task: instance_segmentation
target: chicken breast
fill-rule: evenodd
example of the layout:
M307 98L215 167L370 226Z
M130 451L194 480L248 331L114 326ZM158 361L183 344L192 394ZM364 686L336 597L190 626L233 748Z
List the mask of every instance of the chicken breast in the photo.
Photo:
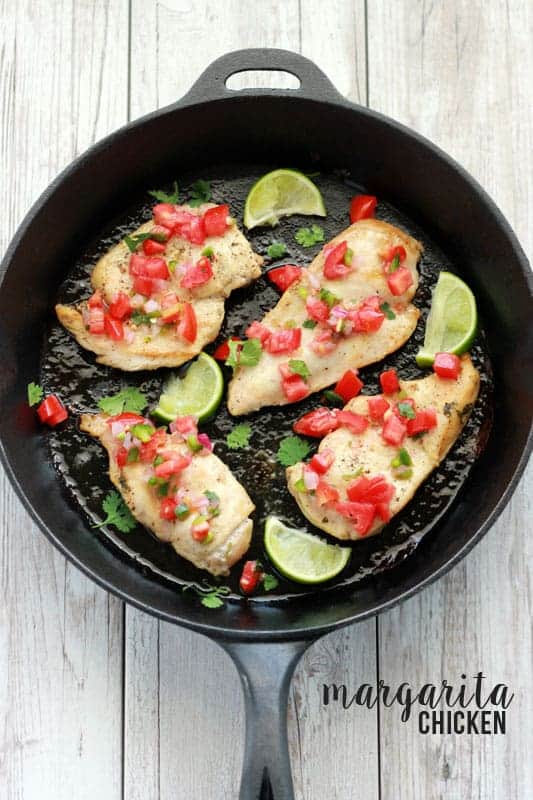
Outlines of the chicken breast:
M245 490L219 458L204 449L193 454L179 434L159 433L158 447L151 455L167 462L173 456L179 459L183 457L191 462L175 476L166 498L161 498L157 492L162 480L155 478L153 460L126 463L121 467L117 461L118 449L122 446L113 433L112 418L102 414L85 414L81 416L80 429L101 441L109 455L109 476L136 519L160 539L171 544L180 556L190 561L197 567L208 571L215 576L228 574L230 568L242 557L249 547L253 524L249 517L255 507ZM161 518L163 499L173 503L171 497L177 497L184 506L190 506L190 512L185 514L183 519L171 514L171 519ZM209 535L198 541L193 534L193 527L202 514L208 518ZM203 509L202 504L207 505L206 491L217 499L216 505Z
M87 302L72 306L57 304L56 311L59 321L77 340L81 346L96 353L98 362L126 371L178 366L192 358L217 336L224 318L224 300L235 289L246 285L261 275L262 258L253 252L251 246L235 224L231 224L223 235L207 237L201 245L193 244L180 236L172 236L166 244L164 253L159 254L172 269L168 280L159 281L160 287L150 298L151 319L146 319L145 308L148 299L135 293L130 268L131 253L124 240L114 246L97 263L91 277L91 284L95 290L100 290L105 303L111 304L120 292L124 293L145 321L139 322L140 316L123 319L124 337L118 340L104 333L94 334L89 331ZM161 325L157 307L154 314L153 303L160 307L173 294L176 301L184 301L192 306L196 318L197 332L193 342L180 335L175 324ZM180 285L186 267L197 263L206 251L211 251L212 276L205 282L191 289L185 289ZM199 216L214 205L205 204L198 208L180 207L185 213ZM156 228L153 220L136 229L132 237L149 233Z
M286 470L288 487L303 513L312 524L339 539L354 540L379 532L384 526L387 517L396 515L412 498L423 482L445 457L459 435L477 398L479 389L479 374L468 355L461 359L462 369L458 380L443 379L434 374L423 379L412 381L400 381L401 394L381 396L392 406L384 415L385 424L391 413L393 404L413 398L417 414L420 410L433 409L436 413L436 425L423 433L405 438L401 446L413 464L392 466L394 459L398 459L399 445L393 446L383 439L381 421L372 421L363 433L355 434L346 427L340 427L322 439L318 452L328 454L334 461L323 476L324 482L338 493L342 514L337 509L337 502L332 496L329 502L320 489L314 492L302 491L305 464L299 463ZM355 528L362 522L357 517L357 508L342 505L350 499L347 490L363 477L371 479L381 477L391 488L388 512L384 512L385 521L377 512L368 531L362 534ZM358 396L346 405L344 409L369 418L368 396ZM364 486L360 483L361 497L355 498L365 503ZM354 512L351 517L347 513Z
M246 414L267 405L284 405L292 401L284 390L280 370L291 359L305 361L309 374L306 380L309 393L319 391L337 381L348 368L362 367L380 360L403 345L415 329L420 312L410 303L416 291L418 283L417 263L423 247L420 243L399 229L380 220L368 219L357 222L334 238L315 258L300 280L286 290L275 307L263 318L262 325L274 332L297 328L302 330L300 347L290 353L272 354L265 345L258 365L239 367L229 385L228 408L232 415ZM325 279L324 269L328 252L343 242L347 243L348 252L353 254L351 268L345 278ZM392 293L387 273L391 266L386 260L393 248L404 249L405 256L401 261L401 273L409 284L403 293ZM309 298L320 299L327 298L331 313L329 319L310 328ZM358 310L367 309L367 319L363 322ZM314 315L320 316L320 305ZM380 307L385 303L386 315Z

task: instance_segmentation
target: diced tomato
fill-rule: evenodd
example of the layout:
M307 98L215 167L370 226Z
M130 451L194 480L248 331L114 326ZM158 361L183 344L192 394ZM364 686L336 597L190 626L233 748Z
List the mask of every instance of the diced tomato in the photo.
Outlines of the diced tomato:
M172 230L177 223L181 221L182 216L179 210L174 204L162 203L154 206L152 213L155 221L158 226L162 226L168 229Z
M186 269L185 273L180 282L181 288L192 289L202 285L209 281L213 275L213 272L210 259L206 257L202 257L197 261L195 265L191 265Z
M152 293L154 288L152 279L143 276L137 275L134 276L133 285L134 291L147 297L149 297Z
M229 215L229 205L223 204L207 210L203 216L203 221L205 228L205 232L208 237L213 236L222 236L225 232L227 228L227 219Z
M330 250L325 259L323 272L325 277L330 280L340 279L345 277L351 270L343 261L345 255L348 248L347 240L344 240Z
M131 314L131 304L128 295L121 291L115 297L115 298L109 307L109 314L114 318L120 320Z
M160 321L164 324L168 324L174 322L176 322L180 319L182 311L182 302L177 302L173 305L162 308L161 312Z
M196 541L202 542L206 540L209 534L209 524L207 520L195 524L191 529L192 538Z
M170 276L167 264L164 259L157 257L150 257L133 253L130 258L129 269L131 275L146 277L152 279L168 280Z
M160 477L167 478L182 471L188 467L192 460L192 456L189 454L182 455L175 452L169 453L173 456L155 467L155 476Z
M112 317L106 314L104 320L104 330L106 335L110 338L114 340L119 341L124 338L124 331L122 322L120 320L112 318Z
M317 334L312 340L310 344L311 348L315 354L321 357L328 355L336 349L337 343L333 337L333 334L331 330L324 330Z
M156 241L164 239L165 243L170 237L172 232L171 228L161 225L154 225L150 233Z
M162 294L159 301L162 309L169 308L173 306L179 302L177 296L174 292L168 291Z
M265 349L271 354L277 354L290 353L300 347L302 332L301 328L294 328L272 332L264 345Z
M62 402L55 394L51 394L44 399L37 408L37 413L41 422L53 427L68 418L68 413Z
M197 320L193 306L189 303L183 301L182 306L182 311L180 319L177 326L178 335L192 344L195 340L197 335Z
M245 562L239 584L242 591L246 594L251 594L256 588L262 577L262 573L258 566L257 560L250 560Z
M177 418L170 426L171 431L175 431L179 433L183 436L197 433L197 420L195 416L191 415L185 415Z
M97 289L89 299L88 302L88 306L90 309L97 308L103 308L104 304L102 294L100 289Z
M369 424L368 420L363 416L352 411L338 410L336 414L339 426L348 428L352 433L357 434L363 433L367 428Z
M89 332L96 335L103 334L105 329L104 324L105 313L103 307L93 307L95 306L89 308Z
M301 278L302 272L302 268L294 265L285 265L270 270L267 274L267 278L279 288L283 293L290 286Z
M293 429L296 433L317 438L321 438L339 427L336 411L326 407L320 407L302 416L302 417L293 424Z
M330 309L327 303L323 300L318 299L317 297L309 296L306 300L306 309L310 318L317 322L324 322L328 320L330 313Z
M389 403L382 397L369 397L367 401L368 405L368 412L371 419L377 421L382 421L385 413L390 407Z
M138 276L145 275L144 269L144 265L147 259L145 256L140 255L134 252L130 257L129 264L129 270L130 274L134 276Z
M390 291L394 296L402 295L413 283L413 277L410 270L406 267L400 267L395 271L387 276L387 284Z
M119 447L116 453L116 461L119 468L123 468L126 465L128 456L128 450L123 446L119 446Z
M461 369L461 362L458 356L453 354L442 352L435 355L433 366L433 370L439 377L456 380L459 376Z
M191 213L189 221L181 226L180 232L182 236L192 243L195 244L203 244L206 237L206 232L203 219L201 216L193 215Z
M406 259L407 255L405 248L401 245L391 246L384 256L384 262L386 267L396 258L398 258L400 264Z
M231 337L231 339L224 342L218 346L215 350L213 354L213 359L221 361L225 361L228 357L230 353L229 346L229 340L238 341L238 337Z
M329 505L337 502L340 496L338 490L337 490L325 481L319 480L318 484L315 491L315 498L319 506Z
M271 331L265 326L261 322L255 321L247 328L245 333L247 338L251 339L252 338L260 340L262 347L267 342L271 335Z
M160 504L160 518L169 521L176 521L175 510L177 506L177 502L172 498L164 498Z
M395 369L392 368L381 373L379 377L380 383L382 390L385 394L392 394L400 390L400 385L397 374Z
M358 374L356 369L348 369L337 383L334 390L343 400L346 403L353 398L358 395L363 387L363 382L359 379Z
M296 374L292 374L289 378L282 378L282 388L286 398L291 403L300 401L309 395L310 391L307 385L302 377Z
M326 449L321 452L314 455L311 460L310 463L311 468L316 472L320 474L325 474L329 469L333 463L335 458L335 454L331 449Z
M352 198L350 205L350 219L352 223L354 223L360 220L374 217L374 213L377 205L377 199L375 196L365 195L357 195Z
M387 482L386 478L382 475L377 475L371 478L363 476L348 485L347 490L347 495L350 501L354 501L367 502L376 505L379 503L389 503L394 496L395 490L393 485Z
M151 438L146 442L141 444L139 454L141 462L149 462L153 461L157 454L157 449L165 442L166 436L166 432L163 430L159 430L154 432Z
M382 437L387 444L396 446L400 446L407 433L407 424L394 414L390 414L384 423L382 430Z
M150 256L156 256L165 252L166 248L166 244L162 242L158 242L152 239L147 239L143 241L142 248L145 255Z
M354 523L355 530L362 536L366 535L371 528L376 514L376 508L372 503L345 501L335 503L334 509L342 515L351 519Z
M378 515L379 515L383 522L389 522L392 516L392 513L390 508L390 504L387 502L381 502L376 504L376 511Z
M417 410L415 419L411 419L407 420L407 432L410 437L420 433L430 430L437 426L437 415L435 410L431 408L426 408L428 409Z
M141 424L145 423L145 418L139 415L132 412L123 412L121 413L110 417L106 420L109 425L117 422L128 423L132 425L137 424Z
M358 319L358 325L356 325L356 329L362 332L374 332L379 330L385 319L385 314L381 311L377 311L367 306L364 306L357 311Z

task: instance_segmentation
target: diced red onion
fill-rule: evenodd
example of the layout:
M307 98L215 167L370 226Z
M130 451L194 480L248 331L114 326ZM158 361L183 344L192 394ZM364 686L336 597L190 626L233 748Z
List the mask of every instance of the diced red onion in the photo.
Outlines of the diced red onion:
M209 437L206 433L201 433L197 435L198 442L208 451L211 452L213 451L213 445Z
M303 476L304 484L307 490L316 490L319 482L319 475L311 469L304 467Z
M159 303L155 300L153 299L149 299L149 300L145 302L144 307L145 312L149 314L150 313L157 311L159 311L161 307Z
M126 325L124 328L124 341L128 344L132 344L135 340L135 334L133 330L128 326Z

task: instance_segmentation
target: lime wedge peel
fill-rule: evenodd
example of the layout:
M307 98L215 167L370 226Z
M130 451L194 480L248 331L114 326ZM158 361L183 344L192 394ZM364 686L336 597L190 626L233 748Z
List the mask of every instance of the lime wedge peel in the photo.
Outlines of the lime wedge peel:
M156 417L165 422L170 422L183 415L193 415L202 421L212 416L218 408L222 398L224 387L223 375L219 366L215 360L203 351L191 365L182 379L177 375L172 375L165 385L157 406L152 413Z
M351 555L351 549L330 544L322 539L303 530L287 527L278 517L270 516L265 523L265 533L264 542L266 551L274 566L286 577L296 582L307 584L317 584L327 581L339 574L346 567Z
M436 352L446 352L460 355L469 349L476 335L478 318L475 298L471 290L462 280L452 273L444 271L440 275L433 293L431 309L427 319L424 342L416 357L417 364L421 367L432 366Z
M244 225L249 229L263 225L276 226L282 216L289 216L294 214L326 216L326 210L322 196L317 186L304 174L295 170L287 169L277 169L262 176L252 187L247 197L244 210Z

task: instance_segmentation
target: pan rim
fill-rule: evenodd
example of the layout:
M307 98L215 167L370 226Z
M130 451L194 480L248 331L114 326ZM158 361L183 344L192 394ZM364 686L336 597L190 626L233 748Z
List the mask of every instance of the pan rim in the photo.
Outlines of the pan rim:
M533 446L533 420L529 420L529 431L520 456L512 472L510 480L484 521L462 546L435 570L395 596L370 608L324 624L300 626L276 631L258 627L252 630L245 630L214 624L195 621L150 605L103 576L70 550L43 520L26 495L22 479L15 472L3 441L0 437L0 460L18 497L36 524L54 546L73 564L100 586L131 605L156 617L222 640L268 642L316 638L328 632L381 613L415 594L441 577L466 556L492 526L509 501L527 465ZM456 173L478 197L481 203L507 238L512 249L519 272L529 288L530 296L533 292L533 276L524 252L510 224L491 197L463 167L431 141L400 123L379 113L345 100L336 102L306 95L295 96L282 90L265 90L257 93L251 90L234 97L225 97L215 100L189 102L187 98L128 123L93 145L64 168L41 194L27 212L9 245L1 264L0 292L12 261L31 224L58 188L85 163L96 157L111 144L132 131L166 115L210 104L231 103L258 98L290 98L292 103L311 102L351 111L374 119L401 135L413 140Z

